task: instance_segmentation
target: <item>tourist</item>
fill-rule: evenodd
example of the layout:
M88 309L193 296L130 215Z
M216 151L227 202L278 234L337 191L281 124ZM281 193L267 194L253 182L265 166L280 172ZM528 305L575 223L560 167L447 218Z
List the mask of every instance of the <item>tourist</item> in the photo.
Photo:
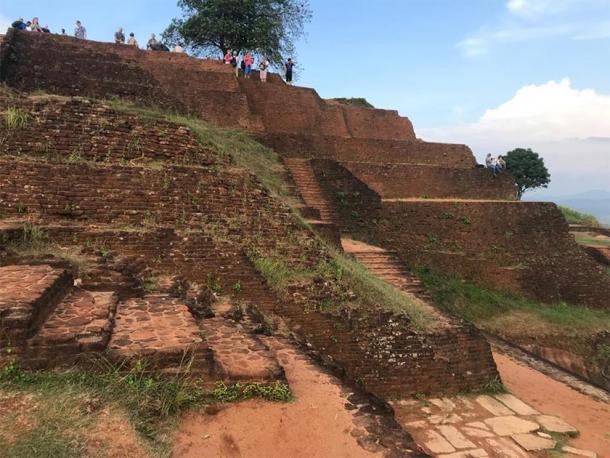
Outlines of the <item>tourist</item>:
M61 30L61 34L62 36L66 36L67 34L65 28L62 28Z
M495 160L489 152L485 160L485 164L486 168L492 172L495 177L496 174L496 167Z
M77 39L81 39L83 40L87 38L87 33L85 28L78 19L76 22L76 26L75 30L74 35Z
M27 30L28 26L24 21L23 18L20 18L11 24L12 27L18 30Z
M230 49L228 49L223 59L224 64L229 65L231 64L232 57L232 53Z
M130 33L128 41L127 40L127 45L132 46L138 47L138 43L133 32L131 33Z
M42 32L42 28L39 24L39 20L38 17L34 17L31 22L30 25L30 30L34 32Z
M503 157L504 156L499 155L497 160L496 163L496 167L498 172L502 172L506 170L506 163Z
M156 48L159 43L157 39L156 40L156 35L157 34L153 33L147 43L147 48L148 50L152 50L156 49Z
M51 33L50 29L48 25L44 25L46 26L42 27L42 32L47 33Z
M125 42L125 37L122 26L121 28L120 26L116 33L115 31L114 38L115 44L124 44Z
M240 67L242 71L242 75L243 73L245 76L246 65L245 60L245 56L243 57L241 61Z
M285 75L286 77L286 81L288 85L292 85L293 77L293 68L295 64L292 60L293 59L289 58L285 65L285 69L286 71Z
M235 50L232 55L230 63L234 70L236 78L237 77L239 76L238 57L238 54Z
M252 67L254 63L254 59L251 53L247 52L244 58L245 67L244 71L246 79L250 79L252 70Z
M265 56L261 61L259 65L260 75L260 81L266 84L267 80L268 70L270 64L267 58Z
M171 51L171 52L176 53L183 53L185 52L183 47L182 47L181 43L177 43Z

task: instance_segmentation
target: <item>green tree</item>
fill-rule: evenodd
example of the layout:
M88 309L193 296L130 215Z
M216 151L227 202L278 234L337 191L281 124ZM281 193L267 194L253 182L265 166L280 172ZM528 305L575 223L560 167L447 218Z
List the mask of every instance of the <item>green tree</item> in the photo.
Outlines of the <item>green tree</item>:
M535 152L530 149L518 148L507 153L505 157L507 168L512 174L515 180L517 187L518 198L521 199L523 195L527 190L539 188L546 188L550 182L550 175L544 163L544 160Z
M250 51L260 56L266 56L273 65L280 65L289 57L293 57L295 41L304 34L304 26L311 18L311 11L307 0L178 0L178 6L182 9L183 17L174 19L162 36L168 44L183 43L195 54L207 56L225 54L229 49L240 52Z

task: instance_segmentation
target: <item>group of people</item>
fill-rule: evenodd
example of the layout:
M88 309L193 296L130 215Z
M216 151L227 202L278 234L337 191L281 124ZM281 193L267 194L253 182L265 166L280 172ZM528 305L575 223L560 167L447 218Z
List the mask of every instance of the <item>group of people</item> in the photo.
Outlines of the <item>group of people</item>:
M139 47L139 45L134 33L133 32L129 34L127 41L122 27L119 27L117 31L114 35L114 40L115 44L126 44L130 46ZM147 43L147 50L158 51L170 51L170 50L165 44L158 40L155 33L153 33ZM178 53L184 53L184 50L181 44L177 44L171 51Z
M246 79L250 79L255 64L255 60L252 53L246 52L240 61L238 52L228 49L223 59L224 63L233 67L236 77L239 77L240 69ZM21 30L26 30L34 32L51 33L48 24L41 28L38 17L34 17L31 21L24 22L23 17L12 23L12 27ZM119 27L114 36L114 42L117 44L125 44L131 46L140 47L134 33L130 33L127 39L122 27ZM170 49L163 42L159 41L154 33L147 43L147 49L154 51L170 51ZM260 61L258 67L260 75L260 81L266 84L270 65L269 58L263 57ZM292 86L294 68L296 64L292 59L288 59L284 66L286 83ZM87 39L87 31L80 21L76 21L74 36L78 39ZM179 42L170 52L183 53L186 51ZM65 29L61 28L61 35L67 35Z
M239 77L239 72L241 71L246 79L250 79L254 66L255 60L251 52L247 52L241 59L241 63L239 63L239 52L228 49L223 59L224 64L233 66L236 77ZM269 59L267 57L263 57L260 61L258 67L259 69L260 81L266 84L270 65ZM288 59L285 65L285 72L286 82L290 85L292 85L293 77L293 70L295 63L292 59Z
M48 25L41 26L38 17L35 17L30 21L25 22L23 18L20 18L11 24L14 29L22 30L43 33L52 33ZM74 36L79 39L87 39L87 32L85 28L79 20L77 20L75 25ZM61 30L61 35L67 35L66 31L63 27Z
M486 168L492 172L494 176L506 170L506 164L505 160L501 154L496 158L492 157L491 152L486 156L485 163Z

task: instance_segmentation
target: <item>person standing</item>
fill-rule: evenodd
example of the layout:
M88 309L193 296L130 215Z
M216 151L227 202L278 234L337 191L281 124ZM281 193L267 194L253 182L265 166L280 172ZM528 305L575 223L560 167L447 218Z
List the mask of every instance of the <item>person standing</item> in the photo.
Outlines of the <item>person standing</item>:
M230 63L234 70L235 74L236 78L237 77L239 76L238 59L238 54L235 50L232 55Z
M87 38L87 33L85 28L79 20L76 21L76 26L74 35L77 39L81 39L83 40Z
M252 67L254 63L254 59L251 53L249 52L248 51L244 57L245 69L244 68L245 77L246 79L250 79L252 70Z
M125 42L125 36L123 32L123 28L122 27L118 27L120 28L115 33L114 37L116 45L117 44L124 44Z
M260 74L260 78L261 82L266 83L267 81L268 69L270 64L268 59L265 56L261 61L259 65Z
M133 32L131 33L130 33L128 41L127 40L127 45L132 46L138 47L138 43Z
M229 48L224 56L223 61L225 65L229 65L231 64L232 54L230 49Z
M285 72L286 81L288 85L292 85L293 77L293 70L295 63L296 62L293 62L291 58L289 58L285 65L286 74Z

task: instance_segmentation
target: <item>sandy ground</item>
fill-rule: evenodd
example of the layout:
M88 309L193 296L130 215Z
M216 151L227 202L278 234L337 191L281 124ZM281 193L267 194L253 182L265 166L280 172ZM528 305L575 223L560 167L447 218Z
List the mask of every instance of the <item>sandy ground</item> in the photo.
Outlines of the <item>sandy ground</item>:
M558 416L579 430L580 436L570 441L569 445L579 448L597 452L600 457L610 457L610 405L591 398L574 390L566 385L555 380L502 354L493 353L502 379L510 392L522 400L543 413Z
M380 456L366 451L360 447L351 432L359 428L354 424L355 417L345 407L346 399L338 380L322 372L305 358L292 349L286 348L278 351L278 357L285 369L288 381L296 397L294 402L287 404L279 404L257 401L250 401L228 406L216 414L192 413L185 417L176 436L173 457L204 457L282 458L363 457Z

